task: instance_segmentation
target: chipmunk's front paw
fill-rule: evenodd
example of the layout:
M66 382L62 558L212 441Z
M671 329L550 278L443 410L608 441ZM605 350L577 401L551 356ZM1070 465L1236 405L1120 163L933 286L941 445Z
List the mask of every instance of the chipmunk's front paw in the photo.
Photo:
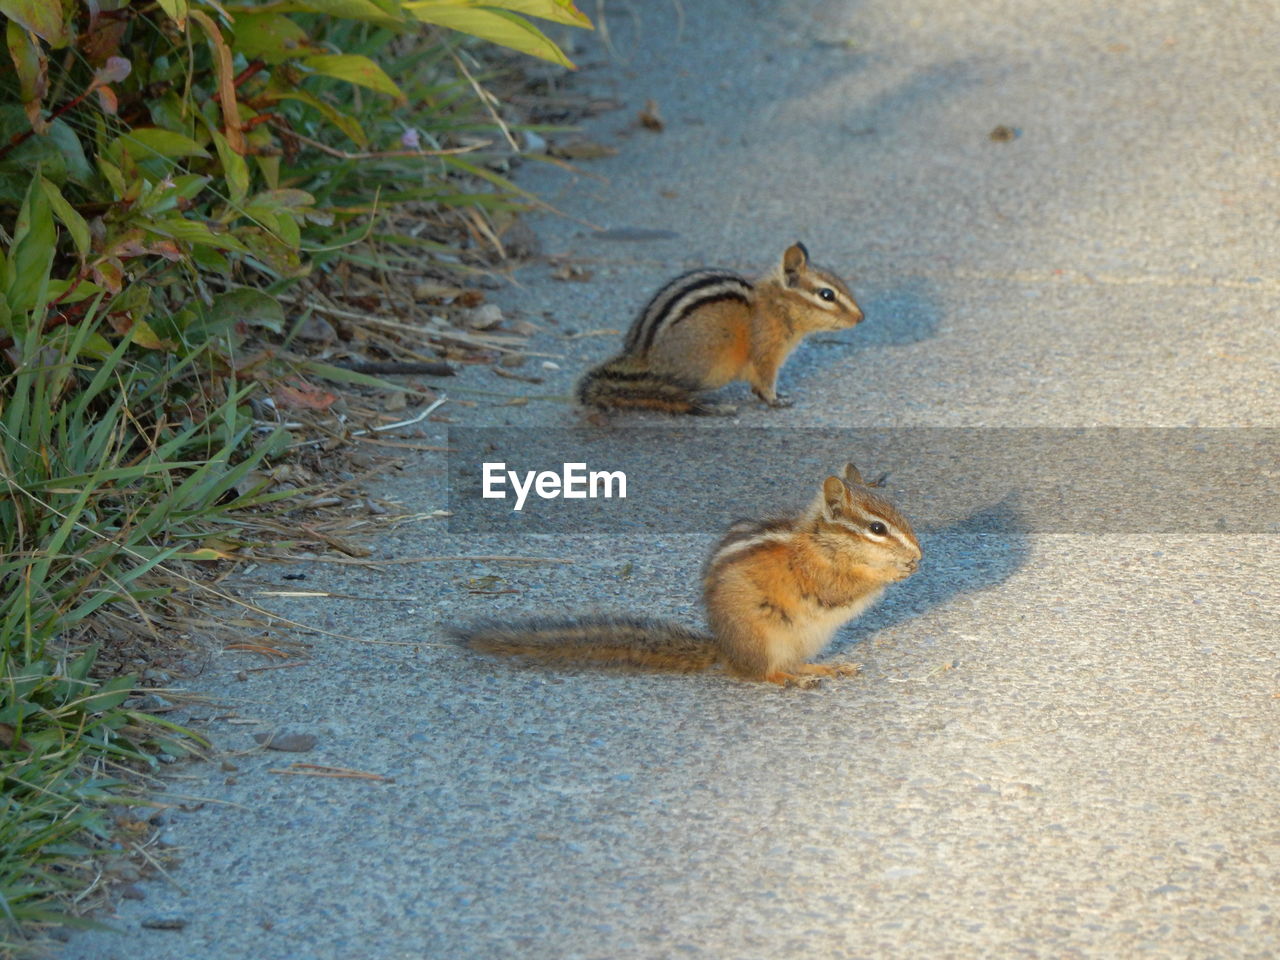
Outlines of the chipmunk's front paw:
M803 689L814 689L821 685L821 677L811 672L795 673L777 670L767 673L762 679L767 682L776 684L783 687L793 687Z
M861 665L854 663L837 663L828 665L832 671L831 675L837 677L850 677L859 675L861 672Z
M848 677L860 674L862 665L853 663L831 663L829 664L804 664L795 668L797 673L817 677Z
M752 390L753 394L765 405L772 408L785 408L793 405L793 400L787 395L776 393L771 386L766 390L765 388L753 385Z

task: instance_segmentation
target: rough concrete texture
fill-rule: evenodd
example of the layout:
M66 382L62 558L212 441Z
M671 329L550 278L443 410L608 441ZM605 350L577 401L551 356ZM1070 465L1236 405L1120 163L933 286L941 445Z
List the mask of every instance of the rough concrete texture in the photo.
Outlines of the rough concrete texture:
M808 692L737 683L718 675L670 676L496 663L452 647L439 626L477 617L609 608L697 621L695 579L711 537L453 538L427 519L377 541L377 557L509 553L570 559L572 564L442 563L398 567L304 566L307 587L387 600L281 601L280 611L366 643L316 636L310 665L233 678L255 658L218 652L193 685L260 726L204 723L221 748L249 752L254 730L283 726L318 733L319 747L298 759L394 775L394 784L272 775L295 756L245 752L235 774L197 766L170 790L215 801L171 816L164 838L183 849L176 884L152 881L108 919L122 932L75 934L64 955L85 960L418 958L899 957L1265 957L1280 954L1280 537L1112 536L1102 527L1059 536L937 534L925 544L926 567L840 635L836 653L865 663L865 675ZM851 279L869 316L863 327L803 345L782 374L795 408L763 411L735 387L743 425L1280 426L1277 255L1280 9L1274 3L804 0L652 2L605 6L617 59L581 40L579 90L619 97L626 107L588 122L587 135L621 147L617 158L582 163L587 177L527 164L521 178L572 217L538 223L547 252L572 256L595 272L589 284L554 282L546 265L528 268L500 304L546 326L534 347L559 358L544 387L527 388L472 370L457 386L550 397L513 408L472 393L478 407L449 406L458 422L547 427L581 422L565 398L577 373L617 344L611 335L565 339L565 330L620 329L655 284L695 264L765 268L793 238ZM381 491L425 513L445 505L443 461L425 453ZM706 455L671 478L672 510L710 488L724 468L710 439ZM585 225L672 230L676 239L632 243L595 238ZM660 135L633 126L646 98L655 98L668 125ZM490 574L514 594L472 595L468 583ZM182 931L143 929L144 920L174 914L187 921ZM989 139L998 124L1021 131L1011 142ZM256 573L279 588L284 569Z

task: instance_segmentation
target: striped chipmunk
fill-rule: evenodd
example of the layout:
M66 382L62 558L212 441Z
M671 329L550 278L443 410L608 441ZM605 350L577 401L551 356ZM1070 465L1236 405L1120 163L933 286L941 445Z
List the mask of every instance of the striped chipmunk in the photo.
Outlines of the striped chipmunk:
M622 353L589 371L578 385L577 395L582 404L603 409L642 408L672 413L733 414L735 406L705 402L700 395L739 379L748 382L756 396L771 407L790 406L790 400L776 393L777 374L790 353L808 333L851 328L863 320L863 314L843 280L811 264L806 247L798 241L786 249L776 269L752 282L729 270L699 269L673 279L652 297L628 329Z
M569 620L540 620L514 625L487 623L453 632L476 651L549 660L597 662L685 672L699 671L718 664L737 678L805 688L817 686L823 677L851 676L859 672L857 664L816 664L808 662L826 647L837 630L869 607L889 585L915 573L923 553L909 523L887 500L872 491L851 463L842 477L828 476L808 510L797 516L733 523L712 553L702 576L710 635L672 623L638 617L591 617Z

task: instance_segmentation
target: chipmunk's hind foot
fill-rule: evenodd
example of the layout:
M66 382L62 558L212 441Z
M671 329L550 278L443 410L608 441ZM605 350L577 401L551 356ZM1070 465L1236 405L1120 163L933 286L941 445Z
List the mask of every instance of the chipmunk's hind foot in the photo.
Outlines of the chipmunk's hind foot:
M847 677L856 676L861 673L861 665L853 663L829 663L827 664L804 664L793 668L797 673L814 676L827 677Z
M822 685L822 680L821 676L779 671L771 671L762 678L766 682L773 683L783 687L794 687L802 689L815 689Z

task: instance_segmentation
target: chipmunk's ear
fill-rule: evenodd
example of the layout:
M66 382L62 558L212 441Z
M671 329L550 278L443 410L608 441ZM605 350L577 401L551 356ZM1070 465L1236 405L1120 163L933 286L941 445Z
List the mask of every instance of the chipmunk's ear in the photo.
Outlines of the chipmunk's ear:
M834 516L841 512L843 506L849 496L849 489L841 478L834 476L828 476L824 482L823 487L823 500L824 512L829 516Z
M844 478L850 485L859 486L866 486L868 485L854 464L850 462L844 467Z
M807 249L802 242L797 241L784 251L782 262L783 275L789 285L795 282L799 273L808 263L809 257Z

